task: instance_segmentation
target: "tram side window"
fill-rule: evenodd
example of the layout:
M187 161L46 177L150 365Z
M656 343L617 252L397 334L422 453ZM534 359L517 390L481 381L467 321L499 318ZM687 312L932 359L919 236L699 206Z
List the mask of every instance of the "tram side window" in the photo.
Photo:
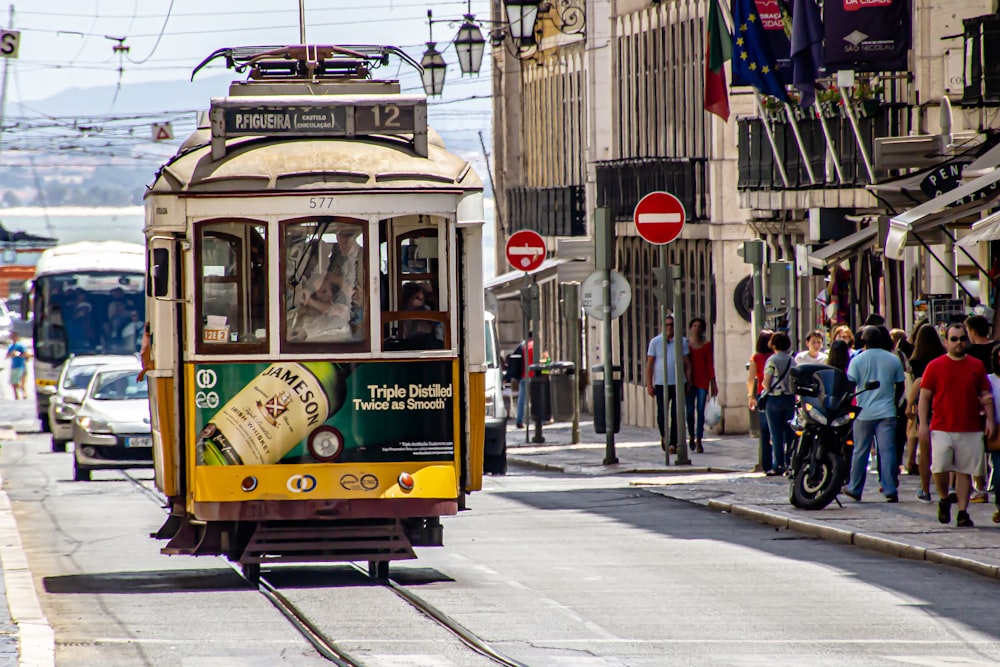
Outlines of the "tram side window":
M225 345L240 344L245 351L245 346L265 346L267 341L267 310L266 229L263 224L240 222L220 222L201 225L199 239L200 281L200 348L209 351L223 351Z
M286 223L283 228L283 251L285 256L284 337L286 344L347 344L357 351L367 347L367 319L369 284L366 278L366 223L359 219L331 218Z
M410 216L381 221L381 256L383 289L383 327L384 349L391 351L442 349L449 345L447 304L442 302L439 266L437 225L423 216Z

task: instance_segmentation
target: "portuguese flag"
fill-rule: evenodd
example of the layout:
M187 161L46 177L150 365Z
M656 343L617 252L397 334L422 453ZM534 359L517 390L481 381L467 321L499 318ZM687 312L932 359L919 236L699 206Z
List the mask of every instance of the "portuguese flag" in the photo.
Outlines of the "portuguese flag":
M723 64L732 58L731 34L729 34L719 8L719 0L710 0L707 24L704 93L704 109L727 122L730 113L725 73Z

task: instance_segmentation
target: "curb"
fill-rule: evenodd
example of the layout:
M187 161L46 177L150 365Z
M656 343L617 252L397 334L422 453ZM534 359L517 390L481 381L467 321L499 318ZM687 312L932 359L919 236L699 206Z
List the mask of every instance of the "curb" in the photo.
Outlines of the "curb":
M601 470L619 474L636 474L677 475L717 473L739 473L748 471L739 469L708 466L675 466L659 468L639 467L623 467L621 463L608 466L601 466ZM507 455L508 463L541 470L556 472L578 472L588 468L584 466L576 465L552 464L525 458Z
M2 488L2 478L0 478L0 559L7 596L7 603L11 618L18 628L19 658L18 665L24 667L52 667L55 663L55 645L54 632L43 613L34 585L34 580L21 542L17 525L8 496Z
M763 524L794 531L833 542L847 544L897 557L931 562L937 564L964 570L978 575L996 579L1000 578L1000 566L981 562L968 558L951 554L932 548L923 547L881 536L842 529L823 524L790 517L752 507L711 499L707 501L707 508L739 516ZM686 500L681 498L673 498L677 500Z

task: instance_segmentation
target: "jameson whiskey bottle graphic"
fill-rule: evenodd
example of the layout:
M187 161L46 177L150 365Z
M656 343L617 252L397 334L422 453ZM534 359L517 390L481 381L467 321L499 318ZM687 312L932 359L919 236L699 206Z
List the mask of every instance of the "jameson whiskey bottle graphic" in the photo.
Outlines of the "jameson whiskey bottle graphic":
M199 458L204 465L261 465L277 463L301 441L342 407L346 391L346 380L351 370L345 365L320 362L280 362L271 364L222 407L202 430L198 444Z

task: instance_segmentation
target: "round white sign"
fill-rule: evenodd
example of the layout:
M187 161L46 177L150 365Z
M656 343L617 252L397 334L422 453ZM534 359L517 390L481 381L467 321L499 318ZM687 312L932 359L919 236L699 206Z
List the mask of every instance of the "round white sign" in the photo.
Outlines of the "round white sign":
M583 281L581 288L581 303L587 314L599 320L604 320L604 300L603 271L594 271ZM631 286L622 274L611 270L611 318L615 319L621 316L630 305L632 293Z

